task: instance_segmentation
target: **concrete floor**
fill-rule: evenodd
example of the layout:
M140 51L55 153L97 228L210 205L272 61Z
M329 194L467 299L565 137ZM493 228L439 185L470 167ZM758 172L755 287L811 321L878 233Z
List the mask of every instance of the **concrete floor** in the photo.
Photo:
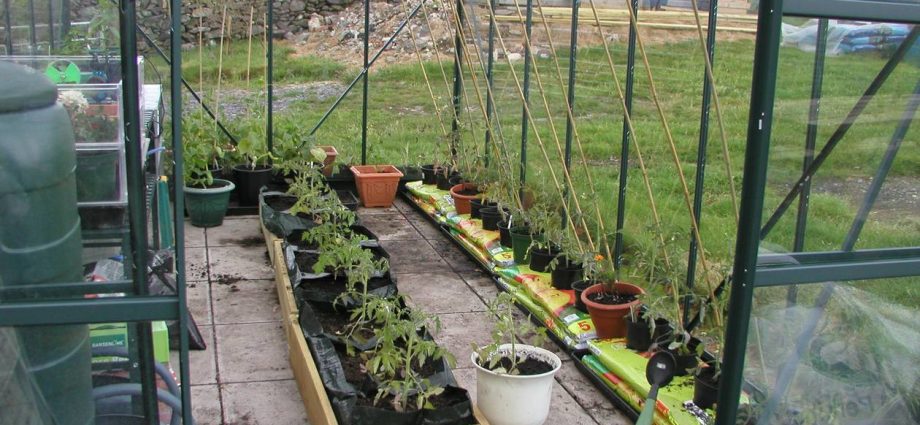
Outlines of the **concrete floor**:
M193 408L198 424L245 424L282 425L307 423L307 417L289 365L285 339L282 333L279 307L266 250L259 228L258 216L226 217L222 226L205 230L186 225L186 238L190 308L209 346L207 351L194 351L190 354ZM391 257L391 267L397 278L400 291L410 296L414 305L440 317L443 329L435 338L457 357L455 376L475 399L475 371L470 361L471 343L488 343L491 324L486 314L486 301L494 298L497 290L489 277L433 226L401 199L390 209L359 209L363 223L378 235ZM546 423L556 425L614 425L631 423L576 369L568 355L550 342L546 347L560 354L563 365L556 378L550 415Z

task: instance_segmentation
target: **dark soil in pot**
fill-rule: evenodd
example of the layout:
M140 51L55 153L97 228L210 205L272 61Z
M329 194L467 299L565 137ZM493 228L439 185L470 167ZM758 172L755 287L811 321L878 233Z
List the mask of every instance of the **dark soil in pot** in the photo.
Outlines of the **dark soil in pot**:
M512 248L512 239L510 229L510 224L506 221L500 221L497 225L500 235L500 241L501 245L507 248Z
M553 370L553 365L547 362L530 357L526 357L523 361L518 363L517 368L521 376L539 375L549 372ZM499 366L509 371L513 364L510 358L502 357L491 370L496 370ZM482 365L484 368L489 369L487 363L486 365Z
M572 283L581 280L583 276L583 265L578 262L572 261L564 257L558 261L558 263L551 273L552 284L556 289L565 290L571 289Z
M574 292L575 301L574 304L575 308L583 312L587 313L587 308L581 298L581 295L584 290L596 284L597 282L590 280L580 280L572 283L571 288Z
M295 253L295 261L301 272L314 274L321 273L334 273L335 269L330 266L326 266L325 269L318 272L314 271L314 267L318 260L319 254L320 253L303 251L299 251Z
M719 378L715 376L715 368L710 366L702 369L698 375L694 378L694 394L693 401L696 406L703 409L708 409L713 407L717 401L718 396Z
M637 296L633 294L622 294L614 292L601 291L594 293L588 295L588 299L599 304L614 305L626 304L636 300Z
M534 247L531 251L530 267L532 271L541 272L546 272L549 263L559 255L559 251L551 247L541 248L543 247Z
M480 211L482 222L483 228L486 230L494 231L498 230L498 222L502 220L502 215L497 206L491 207L483 207Z
M461 195L468 196L475 196L481 193L478 189L467 187L462 190L458 192L457 193ZM462 182L458 183L456 184L461 184Z

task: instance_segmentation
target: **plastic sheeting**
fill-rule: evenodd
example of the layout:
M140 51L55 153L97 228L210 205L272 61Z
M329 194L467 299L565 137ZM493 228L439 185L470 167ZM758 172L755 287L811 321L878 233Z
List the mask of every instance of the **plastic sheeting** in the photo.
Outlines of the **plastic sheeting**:
M746 373L748 379L767 389L767 397L777 396L777 408L772 412L773 424L901 424L920 423L920 330L916 310L894 304L853 286L838 285L826 309L820 313L802 297L803 287L799 289L799 305L788 306L784 301L758 306L755 310L751 327ZM786 395L775 394L773 388L781 371L788 362L795 372ZM818 317L816 331L811 339L800 337L809 321ZM769 291L781 291L785 295L785 288L759 290L757 295L777 299ZM795 351L801 338L801 350Z
M911 29L908 25L883 23L875 24L842 24L835 20L828 20L827 55L836 55L863 52L892 52L905 38ZM817 44L817 21L812 20L799 27L783 23L783 46L796 47L803 51L814 52Z

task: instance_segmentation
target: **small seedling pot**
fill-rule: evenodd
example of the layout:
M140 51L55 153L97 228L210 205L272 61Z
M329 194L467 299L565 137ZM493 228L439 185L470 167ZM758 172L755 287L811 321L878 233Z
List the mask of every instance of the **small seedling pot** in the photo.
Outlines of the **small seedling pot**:
M531 270L538 272L546 272L549 263L559 255L559 251L551 247L545 248L536 247L531 250L530 266Z
M595 302L589 299L589 295L607 290L603 284L597 284L581 292L581 298L588 310L597 333L597 337L602 339L613 338L622 338L626 336L627 332L626 318L628 315L631 307L634 308L638 306L640 302L638 299L622 304L604 304ZM614 290L620 294L639 295L645 292L637 286L627 283L619 282L614 284Z
M528 264L530 260L530 256L528 250L532 242L532 237L530 228L527 226L516 226L509 229L509 233L512 240L512 245L514 260L516 264Z
M510 224L506 221L500 221L497 225L500 235L500 244L507 248L512 248L512 238L510 232Z
M477 370L477 405L491 425L540 425L546 421L550 407L555 374L561 366L561 361L557 355L545 349L516 343L515 350L519 355L528 356L545 362L553 366L551 371L537 375L512 375L497 373L480 366L478 354L474 351L470 357ZM496 354L511 353L511 344L500 345Z
M315 146L321 149L325 152L326 156L323 162L323 167L321 170L321 172L324 176L329 177L333 174L334 168L334 164L337 157L338 153L337 149L333 146Z
M715 376L715 370L712 366L703 368L695 377L694 382L694 392L693 403L698 407L702 409L709 409L713 407L717 400L718 396L719 378Z
M583 272L583 265L580 263L572 261L565 257L561 257L557 265L553 270L551 274L552 284L556 289L565 290L570 290L573 282L582 280Z
M497 223L502 220L502 215L498 207L494 206L495 207L483 207L480 211L482 221L483 230L497 231L498 229Z
M574 293L574 304L575 308L583 312L587 313L588 311L586 306L582 300L581 295L584 290L598 283L592 280L579 280L571 284L571 288Z
M471 201L475 199L479 199L482 195L478 192L476 184L470 183L461 183L454 186L450 189L451 196L454 202L455 211L459 214L471 214ZM467 191L469 190L477 191L475 195L466 195L461 192Z

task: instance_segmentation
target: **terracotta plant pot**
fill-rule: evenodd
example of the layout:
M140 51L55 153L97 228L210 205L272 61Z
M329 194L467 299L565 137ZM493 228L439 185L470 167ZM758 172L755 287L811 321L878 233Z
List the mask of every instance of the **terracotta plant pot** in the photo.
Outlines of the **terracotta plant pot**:
M324 176L328 177L332 175L334 169L333 165L335 161L338 154L337 149L333 146L316 146L322 149L326 153L326 157L323 163L323 167L321 171Z
M365 207L390 207L393 203L400 179L404 176L394 165L365 165L363 166L352 166L350 169L354 175L357 189L362 203Z
M593 322L598 338L622 338L626 336L627 332L627 328L626 317L629 313L631 307L636 307L641 303L638 299L622 304L603 304L592 301L589 297L592 294L605 291L605 287L601 284L597 284L585 290L581 295L582 300L586 306ZM614 284L615 291L620 294L639 295L645 292L637 286L627 283L619 282Z
M461 183L451 187L450 193L454 201L454 204L457 214L471 214L471 200L482 198L482 194L478 192L477 185L472 183ZM476 195L467 195L460 193L469 190L477 191Z

